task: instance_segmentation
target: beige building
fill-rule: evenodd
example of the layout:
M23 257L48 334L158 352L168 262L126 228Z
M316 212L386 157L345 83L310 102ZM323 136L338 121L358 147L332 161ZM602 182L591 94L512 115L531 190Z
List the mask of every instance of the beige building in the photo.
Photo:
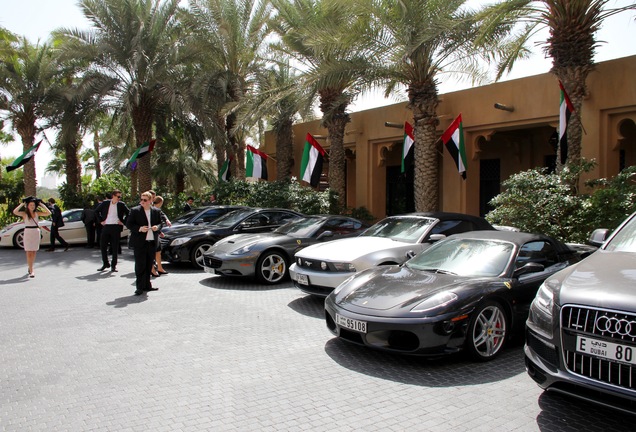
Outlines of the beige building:
M452 158L440 142L440 210L482 215L489 211L487 202L501 191L501 182L515 173L533 168L554 166L556 156L553 136L558 127L560 93L557 78L549 73L440 95L438 111L440 136L458 114L462 113L467 159L467 175L465 181L460 177ZM404 102L353 113L345 132L346 166L347 179L346 200L348 207L365 207L377 218L413 210L413 169L404 174L400 173L404 121L413 122L412 114ZM599 163L592 177L612 177L625 167L636 164L636 55L600 63L588 78L589 93L580 114L585 131L582 146L582 157L595 160ZM318 121L294 125L294 159L293 174L298 177L306 133L316 136L327 152L329 148L326 129L321 128ZM273 133L267 132L264 151L275 159L276 152ZM269 178L276 178L275 162L270 159L268 163ZM496 109L495 104L503 105L510 110ZM322 171L328 175L328 163Z

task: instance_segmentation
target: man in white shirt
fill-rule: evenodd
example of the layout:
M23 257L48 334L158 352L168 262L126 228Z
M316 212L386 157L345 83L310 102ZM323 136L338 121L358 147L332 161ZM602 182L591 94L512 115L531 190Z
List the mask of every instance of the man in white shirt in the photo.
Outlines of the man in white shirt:
M117 272L117 263L120 238L129 213L128 207L121 201L122 193L120 190L113 190L111 200L105 200L96 208L95 213L97 222L102 226L101 238L99 239L102 256L103 266L97 271L103 271L110 267L112 272ZM112 251L112 260L109 264L108 255L108 245L110 244Z

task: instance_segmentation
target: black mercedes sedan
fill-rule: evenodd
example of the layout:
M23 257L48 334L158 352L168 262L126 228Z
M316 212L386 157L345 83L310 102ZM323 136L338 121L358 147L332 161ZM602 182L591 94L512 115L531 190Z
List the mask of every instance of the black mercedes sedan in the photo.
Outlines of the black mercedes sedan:
M245 206L231 205L212 205L208 206L196 207L187 212L182 214L171 221L173 227L163 229L169 232L172 229L185 225L195 225L208 224L212 222L225 214L235 210L246 208Z
M266 284L275 284L280 282L288 276L288 268L296 252L307 246L321 242L358 235L363 230L367 228L366 224L357 219L345 216L333 215L309 216L291 221L269 233L249 234L236 234L219 241L203 256L204 270L209 273L230 276L246 276L255 277L260 282Z
M337 287L327 298L325 304L327 328L341 339L374 348L398 353L437 356L465 350L476 361L488 361L497 356L514 328L520 328L527 316L529 306L542 282L549 276L581 259L581 254L590 252L587 248L578 251L552 238L542 235L505 231L475 231L451 236L435 244L401 265L368 269L348 279Z
M292 210L280 209L260 208L256 209L250 208L245 208L230 212L215 220L210 224L178 227L167 231L161 239L162 251L162 258L171 262L188 262L199 268L203 268L203 254L209 250L218 240L239 233L255 233L268 232L292 220L304 216Z

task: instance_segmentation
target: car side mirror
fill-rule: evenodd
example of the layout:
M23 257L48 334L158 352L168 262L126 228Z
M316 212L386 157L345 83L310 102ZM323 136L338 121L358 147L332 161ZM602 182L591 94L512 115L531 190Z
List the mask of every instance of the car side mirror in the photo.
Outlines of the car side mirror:
M610 233L610 229L595 229L590 235L589 240L588 238L588 243L593 246L600 247L605 242L608 237Z
M333 237L333 235L334 235L332 231L327 230L318 235L317 239L319 240L324 238Z
M545 269L544 265L539 263L533 262L529 262L514 271L514 277L518 277L525 274L543 272Z
M442 234L431 234L428 239L428 241L433 242L439 241L445 239L446 237L446 235Z

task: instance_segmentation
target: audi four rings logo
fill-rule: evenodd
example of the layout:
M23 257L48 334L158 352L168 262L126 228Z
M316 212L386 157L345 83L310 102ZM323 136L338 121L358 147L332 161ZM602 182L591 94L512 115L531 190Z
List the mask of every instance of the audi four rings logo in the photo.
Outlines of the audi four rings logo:
M596 329L601 332L608 333L612 335L628 336L636 339L636 321L612 317L601 316L595 322Z

